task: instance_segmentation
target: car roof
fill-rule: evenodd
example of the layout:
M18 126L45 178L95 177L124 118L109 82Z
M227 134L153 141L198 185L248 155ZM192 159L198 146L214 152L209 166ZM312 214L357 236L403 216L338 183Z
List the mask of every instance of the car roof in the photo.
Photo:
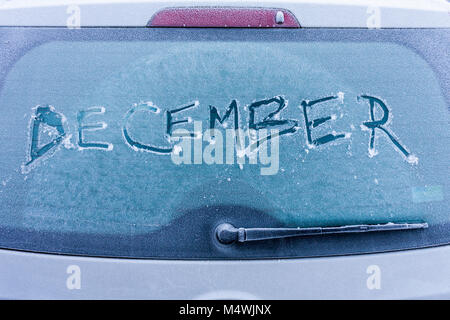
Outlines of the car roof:
M275 1L263 0L259 1L239 1L239 7L281 7L290 11L297 17L302 27L365 28L450 28L449 14L450 10L450 2L443 0L399 0L395 1L381 0L286 0L281 3ZM192 1L186 0L167 1L161 0L46 0L37 1L17 0L0 0L0 26L42 26L63 27L67 26L67 20L74 14L80 14L81 27L120 26L143 27L156 12L167 7L181 7L192 6ZM202 6L228 6L236 7L236 2L232 0L210 0L202 2Z

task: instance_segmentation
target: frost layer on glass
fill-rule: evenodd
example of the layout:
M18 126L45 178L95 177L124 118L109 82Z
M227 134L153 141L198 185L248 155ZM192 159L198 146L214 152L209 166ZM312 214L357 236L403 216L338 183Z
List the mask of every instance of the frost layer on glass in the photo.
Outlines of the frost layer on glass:
M53 42L35 48L19 60L7 76L0 98L0 225L38 230L115 234L138 234L157 230L190 209L228 205L251 207L272 215L289 226L313 226L414 221L426 221L432 224L449 220L444 214L448 201L448 135L449 113L435 76L425 61L412 51L397 45L377 43L318 43L162 42ZM261 163L217 164L195 163L193 153L192 164L174 164L170 155L177 151L171 129L185 129L195 134L194 124L200 122L202 130L210 128L212 116L216 129L257 127L266 120L280 130L293 129L279 137L279 165L274 175L261 175ZM200 139L200 150L209 143ZM199 141L192 138L192 148Z

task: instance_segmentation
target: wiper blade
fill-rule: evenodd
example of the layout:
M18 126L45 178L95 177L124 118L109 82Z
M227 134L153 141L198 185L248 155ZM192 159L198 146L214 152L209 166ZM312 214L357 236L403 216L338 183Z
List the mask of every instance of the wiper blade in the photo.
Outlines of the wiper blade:
M235 242L243 242L285 238L290 237L295 237L319 235L333 234L356 233L376 232L385 231L396 231L428 228L428 223L397 223L375 224L368 224L350 225L331 227L318 227L296 228L237 228L232 225L227 223L223 223L216 227L216 236L220 243L229 244Z

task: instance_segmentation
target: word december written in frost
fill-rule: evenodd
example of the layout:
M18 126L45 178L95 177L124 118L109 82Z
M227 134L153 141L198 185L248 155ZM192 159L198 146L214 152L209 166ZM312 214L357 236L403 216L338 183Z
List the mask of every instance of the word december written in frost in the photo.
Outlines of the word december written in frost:
M165 111L166 126L164 135L167 141L168 146L160 146L148 144L139 141L130 134L130 123L133 116L141 110L152 114L158 114L162 111L151 102L134 104L125 115L122 133L125 142L132 150L149 152L163 155L180 154L180 149L175 143L181 138L199 139L203 134L193 131L179 130L184 125L193 121L184 114L190 110L198 107L199 101L177 108ZM65 129L66 117L52 106L36 106L30 124L30 144L27 162L22 167L23 171L27 172L37 160L47 157L57 150L57 146L70 144L70 139L72 135L68 135ZM243 148L241 139L237 133L234 138L238 157L242 157L242 150L256 150L264 142L297 132L301 127L301 120L295 119L282 119L280 112L287 107L287 101L282 95L271 98L255 101L248 106L248 130L257 132L264 129L277 130L275 135L259 136L259 140L251 142L249 147ZM410 163L417 163L418 159L404 146L400 142L388 127L390 111L385 102L379 98L367 95L360 95L358 101L368 103L370 119L362 123L361 128L370 131L368 149L370 158L377 154L375 143L377 135L385 135L391 141L394 148ZM325 97L315 100L303 100L299 107L302 116L306 139L306 145L310 148L330 143L340 139L346 139L350 137L350 133L333 131L322 136L314 135L314 129L328 121L335 121L336 117L332 115L311 119L310 111L325 103L335 100L343 102L343 92L339 94ZM84 132L104 130L108 125L104 122L88 122L86 118L96 115L101 115L105 113L105 107L93 107L78 112L77 116L78 128L78 149L113 150L113 143L103 142L86 141ZM214 106L209 105L209 129L215 129L217 124L226 127L225 121L229 121L233 118L233 128L238 133L240 121L240 113L237 101L233 99L228 107L221 112ZM40 126L51 128L57 136L53 140L40 147ZM274 110L269 112L261 110L266 106L275 106ZM375 113L377 108L381 113L381 117L376 120ZM262 121L256 121L256 114L262 117ZM210 139L210 143L214 143L214 139Z

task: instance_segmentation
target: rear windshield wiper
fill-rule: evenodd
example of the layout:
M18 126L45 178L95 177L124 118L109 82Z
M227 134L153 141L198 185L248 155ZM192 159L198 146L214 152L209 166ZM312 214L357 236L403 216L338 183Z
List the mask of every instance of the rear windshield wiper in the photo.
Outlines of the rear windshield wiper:
M376 224L368 224L350 225L331 227L318 227L296 228L237 228L230 224L226 223L222 223L216 227L216 236L220 243L229 244L236 242L243 242L285 238L290 237L295 237L332 234L355 233L375 232L384 231L394 231L429 228L427 223L398 223Z

